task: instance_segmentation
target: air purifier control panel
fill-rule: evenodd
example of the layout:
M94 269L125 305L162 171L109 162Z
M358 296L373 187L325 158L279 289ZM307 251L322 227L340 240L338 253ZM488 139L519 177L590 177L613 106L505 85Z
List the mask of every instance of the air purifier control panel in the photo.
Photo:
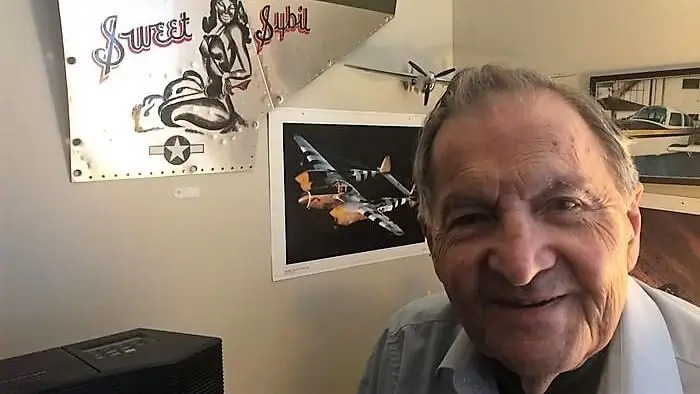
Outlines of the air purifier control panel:
M115 342L109 343L83 350L84 353L95 358L95 359L100 360L118 357L130 354L139 351L139 349L157 341L155 339L143 336L134 336L134 337L117 341Z

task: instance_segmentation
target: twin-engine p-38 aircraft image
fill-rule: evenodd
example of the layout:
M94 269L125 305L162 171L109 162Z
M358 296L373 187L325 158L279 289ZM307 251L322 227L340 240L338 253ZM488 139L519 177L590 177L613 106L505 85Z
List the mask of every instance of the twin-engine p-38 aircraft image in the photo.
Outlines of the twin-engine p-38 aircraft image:
M391 173L391 163L388 155L377 169L351 169L342 174L333 167L311 144L298 134L292 137L308 161L310 168L298 174L295 179L304 193L297 201L308 209L328 210L337 225L346 226L365 220L370 220L397 236L403 236L405 231L384 214L406 205L415 208L416 202L414 195L415 187L410 191L397 180ZM359 182L377 176L382 176L401 192L406 197L382 197L373 201L366 199L347 179Z

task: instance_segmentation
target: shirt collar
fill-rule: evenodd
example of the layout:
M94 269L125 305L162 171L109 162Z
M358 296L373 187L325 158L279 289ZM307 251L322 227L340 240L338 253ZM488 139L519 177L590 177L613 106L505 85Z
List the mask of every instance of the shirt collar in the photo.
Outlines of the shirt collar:
M446 369L454 371L461 365L464 364L464 360L468 358L469 352L472 348L470 340L463 329L460 329L455 339L440 363L436 372L438 373L441 371Z
M484 360L484 356L479 353L463 329L460 329L455 339L437 368L436 375L446 372L451 373L453 385L459 392L470 392L475 389L479 392L486 393L496 392L496 383ZM465 387L471 389L462 391L459 387Z

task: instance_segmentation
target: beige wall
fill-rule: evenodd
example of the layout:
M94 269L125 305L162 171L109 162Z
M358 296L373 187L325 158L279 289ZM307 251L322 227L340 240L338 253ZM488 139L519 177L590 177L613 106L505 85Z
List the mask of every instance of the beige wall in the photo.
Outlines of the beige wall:
M695 21L700 5L694 0L680 0L670 3L659 0L625 0L613 1L601 0L579 1L538 0L522 2L506 0L454 0L455 59L458 64L475 64L486 61L504 61L535 68L552 73L601 71L669 64L700 63L700 58L695 49L700 31L700 26Z
M544 0L524 1L499 0L454 0L453 14L455 63L464 66L495 62L534 68L547 73L577 73L578 75L562 79L566 83L588 89L587 73L623 69L700 63L700 53L696 50L700 29L696 16L700 10L700 3L695 0L682 0L671 2L660 0L599 0L577 1ZM700 188L656 185L647 185L647 192L700 197Z
M248 173L82 184L69 184L60 129L67 121L57 10L53 0L5 1L0 20L0 54L2 99L0 132L4 155L0 184L0 358L142 326L215 335L224 337L227 392L253 394L352 393L370 348L390 314L406 301L439 289L426 256L354 268L272 284L270 270L267 140L261 133L255 171ZM383 60L400 66L409 55L420 60L451 64L451 0L433 0L428 13L422 0L399 0L396 18L373 38L361 53L372 56L397 50ZM287 103L296 106L403 112L423 112L420 96L404 93L397 81L336 66ZM200 186L201 199L174 200L173 190L182 186Z

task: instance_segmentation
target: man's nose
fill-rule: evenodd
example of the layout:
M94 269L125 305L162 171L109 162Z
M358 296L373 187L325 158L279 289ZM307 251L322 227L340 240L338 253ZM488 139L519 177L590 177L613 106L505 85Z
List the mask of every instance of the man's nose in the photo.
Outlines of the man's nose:
M502 216L501 228L495 240L493 249L488 262L490 268L499 273L514 286L524 286L528 284L541 272L554 266L556 257L550 246L541 224L537 223L537 219L525 212L513 212Z

